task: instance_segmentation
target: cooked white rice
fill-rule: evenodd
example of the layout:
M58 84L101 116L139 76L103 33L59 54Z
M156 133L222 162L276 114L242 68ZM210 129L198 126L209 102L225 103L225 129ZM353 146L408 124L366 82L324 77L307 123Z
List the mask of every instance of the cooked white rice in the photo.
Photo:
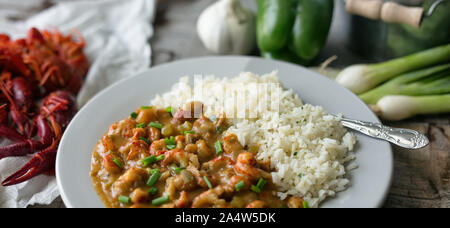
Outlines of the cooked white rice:
M308 104L303 105L301 99L291 90L284 90L278 80L277 71L261 76L248 72L242 73L237 77L220 79L213 76L200 77L196 76L193 88L189 83L188 77L184 77L168 92L152 100L152 105L163 107L171 106L177 108L189 101L195 100L203 102L207 108L205 112L206 116L214 116L223 111L230 120L231 126L226 133L236 133L241 144L249 146L259 145L257 159L261 161L270 160L271 167L276 171L272 173L273 182L279 187L278 196L283 199L290 195L300 196L307 200L311 207L316 207L328 196L334 196L337 192L345 190L349 182L345 175L348 168L357 168L353 161L355 157L352 151L355 143L355 137L340 124L339 118L328 114L322 107ZM246 118L229 118L235 117L239 114L238 110L246 110L247 114ZM201 94L193 92L199 88L203 89ZM268 83L271 90L262 90ZM245 101L245 106L236 107ZM274 108L265 104L276 104ZM242 92L236 96L236 91Z

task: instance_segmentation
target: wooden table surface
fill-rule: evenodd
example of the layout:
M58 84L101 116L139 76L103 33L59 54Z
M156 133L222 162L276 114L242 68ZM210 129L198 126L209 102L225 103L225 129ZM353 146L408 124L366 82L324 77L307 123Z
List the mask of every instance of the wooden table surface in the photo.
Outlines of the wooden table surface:
M418 150L409 150L393 147L394 153L394 174L392 186L383 207L450 207L450 114L435 116L424 116L398 122L385 122L387 125L414 129L426 134L432 143L425 148ZM157 65L175 60L199 56L210 55L208 51L204 49L196 34L195 26L197 18L201 11L215 0L159 0L157 15L154 25L155 33L150 42L153 50L152 64ZM338 55L338 60L332 63L332 67L343 67L347 65L366 61L348 51L343 41L345 37L345 22L342 7L336 3L336 13L331 32L328 42L318 61L318 63L333 55ZM15 20L23 20L57 2L68 0L28 0L18 1L0 0L0 19ZM39 205L31 207L64 207L60 197L50 205ZM248 0L243 3L248 4Z

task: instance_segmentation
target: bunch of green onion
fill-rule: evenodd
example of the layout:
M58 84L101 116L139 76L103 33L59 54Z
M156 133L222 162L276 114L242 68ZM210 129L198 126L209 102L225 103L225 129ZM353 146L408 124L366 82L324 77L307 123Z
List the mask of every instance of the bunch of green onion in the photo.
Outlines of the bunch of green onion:
M384 119L391 120L402 120L416 115L425 114L433 114L446 113L450 112L450 44L437 47L411 55L376 64L356 65L350 66L339 73L336 81L354 92L380 116Z

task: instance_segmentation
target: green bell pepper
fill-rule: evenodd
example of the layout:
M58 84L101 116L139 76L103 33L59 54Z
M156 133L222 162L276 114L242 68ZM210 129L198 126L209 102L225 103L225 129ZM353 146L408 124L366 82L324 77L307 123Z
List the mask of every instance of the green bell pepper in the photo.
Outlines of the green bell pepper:
M268 58L272 58L304 65L308 64L317 57L319 53L326 41L331 23L333 14L334 0L256 0L258 8L257 23L257 41L263 57Z
M307 61L298 57L292 52L288 50L282 50L280 51L275 51L271 52L261 51L261 56L267 59L272 59L284 61L293 63L301 65L309 65L311 61Z

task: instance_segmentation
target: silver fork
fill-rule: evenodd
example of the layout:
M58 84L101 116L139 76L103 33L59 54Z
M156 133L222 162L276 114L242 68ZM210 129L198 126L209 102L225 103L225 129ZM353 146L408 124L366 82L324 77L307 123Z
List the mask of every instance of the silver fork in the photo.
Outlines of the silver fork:
M342 125L346 127L362 133L371 137L380 139L388 141L394 144L404 148L411 149L419 149L424 147L428 145L429 141L427 137L419 132L414 130L408 129L388 127L381 124L362 121L344 118L341 118Z

